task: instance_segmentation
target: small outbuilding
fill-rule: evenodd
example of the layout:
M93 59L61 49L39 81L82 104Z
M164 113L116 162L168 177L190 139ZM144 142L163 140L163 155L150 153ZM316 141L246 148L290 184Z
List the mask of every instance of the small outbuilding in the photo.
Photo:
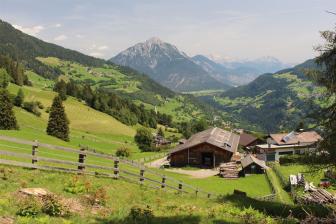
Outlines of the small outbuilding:
M266 169L268 169L268 167L266 165L265 161L260 160L250 154L249 154L246 156L241 160L242 170L243 175L248 174L260 174L264 173Z
M179 145L174 149L170 152L169 157L170 164L173 166L187 166L187 165L200 167L207 168L214 168L220 165L219 164L231 161L232 158L237 152L239 141L239 135L235 134L235 133L218 128L211 128L204 131L197 133L192 136L182 144Z

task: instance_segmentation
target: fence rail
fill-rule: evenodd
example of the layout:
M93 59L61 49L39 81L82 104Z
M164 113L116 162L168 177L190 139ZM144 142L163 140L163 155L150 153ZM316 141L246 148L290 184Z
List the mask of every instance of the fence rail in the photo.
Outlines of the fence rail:
M8 147L10 148L14 148L16 151L4 150L0 150L0 156L5 158L0 158L0 164L10 165L42 170L55 171L70 173L91 175L116 179L123 178L135 181L141 185L145 185L159 189L168 189L176 191L180 193L192 193L196 195L202 195L208 198L215 196L216 194L208 192L191 185L185 183L181 181L167 176L145 167L143 164L137 162L119 158L108 154L100 153L91 151L84 148L78 149L42 143L38 141L31 141L0 135L0 140L18 144L31 146L31 154L23 153L28 149L17 151L20 147ZM38 154L44 154L53 155L68 159L66 160L55 158L51 158L47 156L41 156ZM50 153L48 150L52 150L58 152L57 154ZM63 154L71 154L73 157L67 157ZM105 164L103 165L98 165L97 163Z

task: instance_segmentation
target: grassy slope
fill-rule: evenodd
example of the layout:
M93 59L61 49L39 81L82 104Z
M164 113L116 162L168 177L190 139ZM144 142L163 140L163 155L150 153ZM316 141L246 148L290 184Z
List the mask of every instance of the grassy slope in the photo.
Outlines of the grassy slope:
M92 184L88 192L93 192L100 187L104 187L107 193L107 202L104 208L98 210L96 214L92 213L92 206L86 205L80 212L80 214L73 213L70 217L64 218L50 217L41 213L36 218L28 217L21 217L15 215L20 206L17 200L18 196L13 197L13 193L17 192L21 187L43 187L64 198L70 198L78 200L81 204L85 205L84 200L84 195L88 193L71 194L65 191L65 186L73 181L73 175L47 172L2 166L0 166L0 196L0 214L7 217L12 217L16 219L16 223L122 223L136 223L128 221L130 209L134 206L150 206L155 216L151 223L242 223L248 220L254 220L254 224L266 219L261 213L252 209L245 209L236 207L229 202L220 203L213 200L208 200L187 195L183 196L157 190L146 189L122 180L116 180L101 178L87 177L83 176L79 177L79 183L86 182ZM266 223L277 223L268 217Z
M22 87L25 94L25 101L31 101L36 100L41 102L45 108L46 109L41 110L42 114L40 118L19 108L15 109L18 121L21 128L19 131L0 131L0 133L5 135L23 138L31 140L37 139L43 142L48 142L52 144L56 144L77 147L81 144L104 152L114 153L116 149L122 145L126 145L135 153L133 157L145 156L147 153L140 153L133 141L133 137L135 133L134 129L121 123L112 117L88 107L74 98L70 97L64 102L65 109L70 122L71 133L70 134L71 141L66 143L55 138L49 136L45 134L48 117L48 114L44 111L50 106L55 93L51 91L43 90L33 87ZM16 94L19 88L18 86L11 84L8 89L12 94Z
M149 109L154 109L156 107L159 112L172 115L174 120L181 121L189 120L196 116L203 116L200 110L182 96L177 96L173 98L164 99L159 95L152 93L144 93L141 86L142 84L135 80L131 77L124 74L110 65L106 65L103 67L91 67L68 61L64 61L53 57L44 58L40 57L37 59L47 65L60 68L66 79L72 78L72 79L80 81L86 81L91 83L91 86L98 88L104 88L119 92L121 94L140 94L138 95L146 94L146 100L137 99L133 101L138 104L142 103Z

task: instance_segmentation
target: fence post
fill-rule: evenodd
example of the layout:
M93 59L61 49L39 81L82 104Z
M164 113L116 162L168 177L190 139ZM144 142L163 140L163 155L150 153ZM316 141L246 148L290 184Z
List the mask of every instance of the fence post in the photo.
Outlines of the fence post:
M180 182L178 186L179 192L182 193L182 186L183 186L181 182Z
M208 193L207 197L210 198L211 197L211 193Z
M79 163L83 164L84 165L78 165L78 169L79 171L83 171L85 168L84 164L85 160L86 154L84 153L79 153L78 162ZM80 151L83 152L86 150L83 148L81 148Z
M166 180L166 176L165 175L162 177L162 181L161 188L165 188L166 184L165 185Z
M119 178L119 159L118 158L114 160L114 178L117 179Z
M141 168L140 171L140 183L142 186L144 179L144 172L145 172L144 168Z
M199 191L197 187L195 192L196 194L196 198L198 195L198 193Z
M32 161L33 166L38 161L35 157L38 151L38 141L36 140L35 139L34 144L32 147L32 157L33 155Z

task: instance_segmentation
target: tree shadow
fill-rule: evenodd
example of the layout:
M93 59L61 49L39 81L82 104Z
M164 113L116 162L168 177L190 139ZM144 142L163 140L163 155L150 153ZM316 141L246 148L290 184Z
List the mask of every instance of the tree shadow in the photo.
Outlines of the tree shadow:
M333 210L329 207L320 205L301 205L297 204L291 205L273 201L263 201L248 197L239 195L226 195L228 196L223 196L216 199L220 202L231 202L235 206L242 208L246 208L250 207L254 209L264 213L268 215L286 218L290 216L300 219L304 219L308 214L317 217L326 217L331 214Z
M135 220L128 216L128 217L122 219L120 218L113 218L109 219L101 218L96 218L96 222L94 223L105 224L197 224L201 223L201 217L199 216L181 216L161 217L153 217L149 219L140 218L140 219ZM217 224L238 224L238 222L232 221L218 220L214 219L216 220L212 220L212 223Z

